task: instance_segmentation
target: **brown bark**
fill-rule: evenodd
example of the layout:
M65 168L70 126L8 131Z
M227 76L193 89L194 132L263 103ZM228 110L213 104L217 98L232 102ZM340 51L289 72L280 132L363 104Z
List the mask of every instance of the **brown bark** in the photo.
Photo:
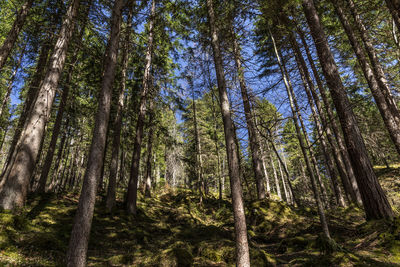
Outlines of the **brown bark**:
M314 87L310 87L316 105L321 118L323 119L323 123L326 130L328 140L334 153L334 159L342 181L346 194L351 202L362 205L361 196L359 192L351 162L341 134L334 115L324 87L320 78L312 57L307 43L305 40L303 32L299 29L297 29L306 52L307 57L309 62L319 89L326 111L328 117L326 119L325 113L323 112L319 97ZM335 139L333 136L334 133Z
M146 170L145 176L144 181L145 179L145 185L144 192L145 197L151 197L152 181L152 167L153 153L153 149L154 123L154 100L151 100L149 106L149 121L148 134L147 149Z
M146 101L148 96L149 86L150 74L152 63L154 26L155 20L156 4L156 0L152 0L150 13L149 24L149 31L147 47L145 61L145 67L140 98L140 102L138 106L138 117L136 127L136 133L134 143L130 177L128 186L127 199L127 211L132 214L136 214L137 206L137 192L139 173L139 168L141 153L141 148L143 136L144 121L146 113Z
M296 132L299 142L304 158L309 175L311 183L312 189L316 203L319 216L322 228L324 234L327 239L331 239L329 230L324 211L323 205L316 183L316 179L309 156L306 150L306 145L304 141L304 137L301 132L298 119L298 113L293 100L293 89L288 75L280 58L278 50L273 36L271 32L269 32L273 43L274 51L277 60L279 65L285 86L289 100L290 105L292 113L292 118L295 126Z
M290 42L294 51L296 60L302 79L307 96L309 104L311 108L313 119L317 128L317 132L320 139L321 146L322 150L325 160L328 172L331 179L336 199L337 204L342 207L346 206L339 184L337 180L334 161L330 153L329 148L324 135L322 123L320 122L320 118L317 113L315 106L314 107L313 97L310 90L315 90L312 80L308 71L307 66L296 41L293 34L289 33Z
M109 178L106 201L106 207L109 212L114 208L116 200L116 185L118 165L118 160L121 140L122 120L122 115L124 107L126 87L127 73L130 45L130 37L132 29L132 21L133 11L132 2L130 1L128 5L129 11L127 19L127 23L125 31L124 44L122 52L122 75L120 89L118 99L117 108L113 123L114 130L113 135L111 160Z
M67 253L66 258L67 266L86 266L87 250L95 203L99 177L101 169L107 134L111 103L112 92L112 88L115 76L115 71L117 63L120 29L122 18L122 14L123 0L116 0L112 12L110 35L106 51L104 69L97 113L95 118L95 122L88 160L77 211L75 216Z
M41 83L44 77L47 64L48 60L49 53L51 48L50 43L45 43L41 48L39 55L38 61L36 65L36 69L28 90L26 98L24 104L23 110L19 118L17 127L16 127L5 164L3 167L2 178L5 177L9 170L9 167L15 159L15 149L17 146L19 140L28 115L37 96L39 89Z
M338 114L346 144L354 170L357 182L361 195L367 219L375 219L393 217L393 212L387 199L377 179L367 153L366 148L345 90L342 83L338 69L335 62L317 13L313 0L303 0L303 7L308 24L311 30L311 34L314 40L324 75L331 93L332 98Z
M356 55L364 76L366 79L379 110L382 118L391 138L392 141L395 146L398 153L400 154L400 114L389 89L382 67L379 62L377 56L370 40L366 32L365 27L356 12L354 4L351 5L354 17L359 31L362 33L361 36L372 64L372 69L369 63L359 42L358 42L354 32L340 5L336 1L332 1L337 14L348 37L351 45Z
M71 85L74 68L77 62L78 53L80 49L83 34L86 28L87 18L90 10L91 2L87 6L84 16L85 18L76 43L75 46L70 65L67 72L67 78L66 78L56 118L54 125L51 139L44 163L42 169L38 187L36 191L40 193L45 192L48 176L53 160L55 150L57 142L61 127L63 117L65 109L67 105L68 98Z
M262 170L262 161L261 156L259 139L257 135L252 113L249 97L248 91L244 76L244 72L241 61L241 54L240 49L237 38L232 26L231 34L233 41L233 51L238 78L241 90L241 94L243 102L244 109L248 132L249 138L252 161L253 169L255 177L256 183L257 193L258 199L264 199L266 195L265 196L265 191L263 175Z
M43 137L46 123L50 115L55 94L61 74L64 65L69 43L73 32L75 16L78 12L80 0L73 0L69 7L51 58L49 67L44 80L39 90L39 94L33 106L31 111L28 115L22 135L20 144L16 151L15 160L10 167L10 171L4 179L4 183L1 187L0 196L0 206L6 209L12 209L23 206L26 198L30 178L33 172L40 147Z
M28 0L23 4L18 12L18 13L12 27L8 33L6 38L3 44L0 48L0 71L2 70L16 42L20 32L22 29L26 20L28 13L31 8L34 1L35 0Z
M218 31L216 23L213 4L213 0L207 0L206 2L207 6L212 47L218 87L221 110L224 126L226 149L228 160L228 167L231 184L232 203L233 207L235 229L236 245L236 265L239 267L250 267L250 260L247 236L247 230L241 184L240 179L239 160L237 154L237 149L234 138L234 129L231 117L231 114L226 85L222 58L218 36Z

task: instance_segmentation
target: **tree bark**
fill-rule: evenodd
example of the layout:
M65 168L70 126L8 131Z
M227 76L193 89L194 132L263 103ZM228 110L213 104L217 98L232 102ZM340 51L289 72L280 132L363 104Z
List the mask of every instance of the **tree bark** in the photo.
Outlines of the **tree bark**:
M127 23L125 31L124 44L122 52L122 65L121 82L117 106L116 114L113 123L114 129L112 145L112 151L110 168L109 179L106 201L106 207L109 212L111 212L115 205L116 201L116 185L118 165L118 160L121 140L122 120L125 98L126 89L127 71L129 58L130 44L130 37L132 30L132 24L133 8L131 0L128 5L129 12L127 19Z
M139 173L139 168L141 153L141 148L143 136L144 121L146 114L146 102L148 94L149 88L149 81L151 68L152 64L154 25L155 21L156 9L156 0L152 0L149 21L149 31L147 47L145 61L145 67L140 98L137 123L136 126L136 133L134 143L133 154L132 158L130 178L128 186L127 199L127 211L132 214L136 214L137 208L137 192Z
M394 216L389 203L377 179L367 153L366 148L345 90L342 83L338 69L335 62L317 13L313 0L303 0L303 7L308 24L311 30L311 34L314 40L324 75L331 93L332 98L338 114L346 144L354 170L357 182L361 195L367 219L371 219L390 218Z
M358 29L361 33L362 40L365 45L368 54L372 64L373 70L370 66L362 48L355 35L352 28L341 7L336 1L331 1L335 8L336 12L349 39L351 45L356 55L364 76L366 79L379 110L382 118L398 154L400 154L400 114L389 89L382 67L379 62L377 56L370 40L366 32L365 27L356 13L354 5L352 3L352 10ZM386 92L386 97L384 93L384 92Z
M154 127L153 123L154 119L154 100L151 100L149 104L149 124L148 131L147 152L146 166L145 181L145 197L151 197L152 180L152 171L153 149L153 145Z
M12 27L8 33L6 38L3 44L0 48L0 71L2 70L18 38L20 32L25 23L28 13L31 8L34 1L35 0L27 0L21 7L17 15Z
M289 100L293 118L292 118L295 126L296 132L306 165L310 177L312 189L316 203L319 216L323 232L326 238L329 240L331 239L329 230L325 215L322 201L320 197L316 183L316 179L312 165L308 155L302 134L300 128L297 115L296 108L294 104L293 97L292 93L293 91L289 78L281 61L278 50L276 46L275 40L271 32L269 32L273 43L274 51L277 60L279 65L285 86Z
M67 253L66 257L67 261L67 266L86 266L87 250L93 216L95 202L98 185L98 181L101 169L107 134L111 103L112 92L112 88L115 76L115 72L117 63L121 21L122 17L123 0L116 0L112 12L110 35L106 51L104 69L97 113L95 118L95 122L90 150L85 174L77 211L75 216Z
M248 132L252 161L253 169L255 177L256 182L257 192L258 199L264 199L266 195L265 194L264 180L262 170L262 163L259 140L254 123L253 118L249 97L248 91L245 80L244 76L244 72L241 61L241 56L240 49L237 38L232 25L231 34L233 41L233 51L238 78L240 86L244 109Z
M234 129L231 117L230 105L228 98L222 59L214 11L213 2L212 0L207 0L206 3L207 4L211 41L218 86L220 103L224 127L227 157L228 159L228 166L231 184L232 203L233 207L235 229L236 245L236 265L239 267L250 267L250 260L247 236L247 230L242 192L242 188L240 180L239 160L237 154L237 149L234 138Z
M44 163L42 169L38 187L36 191L39 193L43 193L45 192L48 176L53 160L55 150L57 142L61 127L63 117L65 109L67 105L68 98L71 85L74 68L77 62L78 54L81 46L82 38L86 28L87 18L90 10L91 2L87 6L84 16L84 20L82 24L82 27L77 37L77 42L75 46L70 65L67 72L67 76L62 93L61 99L58 110L56 118L54 125L51 139Z
M305 91L306 91L308 102L311 108L313 119L316 125L317 129L318 137L319 135L322 150L325 160L328 172L331 179L336 199L337 204L342 207L346 206L339 184L337 180L335 168L334 166L335 164L329 150L325 137L321 123L317 114L310 88L313 87L314 92L315 90L314 85L309 74L305 61L302 55L299 47L292 33L289 33L290 42L294 51L296 60L302 79Z
M50 115L55 94L61 74L64 65L69 43L73 32L75 18L79 8L80 0L74 0L71 3L64 21L52 56L50 60L50 65L39 91L38 97L34 104L25 124L20 144L16 151L15 160L10 167L10 171L4 179L4 183L1 187L0 192L0 206L5 209L12 209L24 206L29 184L29 180L34 170L36 161L45 130L45 126Z
M361 195L360 195L353 169L348 152L343 140L327 95L324 87L320 78L312 57L307 43L305 40L303 32L299 29L297 29L306 52L307 57L314 75L316 81L327 113L328 119L322 109L322 106L319 100L319 96L314 88L310 87L313 97L319 111L320 116L324 119L324 124L328 139L335 155L334 159L341 177L344 188L349 200L358 205L362 205ZM335 139L332 134L332 130L335 137Z

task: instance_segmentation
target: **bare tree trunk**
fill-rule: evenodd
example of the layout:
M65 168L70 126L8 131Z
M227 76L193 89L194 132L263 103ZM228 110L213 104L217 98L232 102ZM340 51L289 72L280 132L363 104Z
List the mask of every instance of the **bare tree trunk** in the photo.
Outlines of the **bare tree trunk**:
M272 154L269 148L268 143L267 145L267 149L269 154L271 166L272 166L274 177L276 192L277 194L279 199L283 199L282 198L280 187L279 181L277 176L277 172L275 166Z
M247 230L242 193L242 188L240 180L239 160L237 154L237 149L234 138L234 129L231 114L226 85L222 58L218 36L218 32L216 24L213 4L213 0L206 0L208 12L211 42L213 51L214 61L218 85L221 110L224 126L226 149L228 160L228 166L231 184L232 203L233 207L235 229L236 245L236 265L239 267L250 267L250 260L247 236Z
M262 161L264 174L266 182L266 188L268 197L270 196L271 192L270 182L268 172L266 168L265 159L265 151L261 150L261 152L263 156ZM262 150L262 145L261 148Z
M153 145L154 127L153 123L154 117L154 100L150 100L149 107L149 125L148 130L147 153L146 165L145 182L145 197L151 197L152 181L152 171L153 149Z
M150 75L151 68L152 64L153 44L153 35L155 19L156 5L156 0L152 0L149 21L149 32L148 39L145 62L145 67L142 85L142 89L140 97L140 101L138 113L138 117L136 127L136 133L134 143L133 154L132 158L130 178L128 186L127 199L127 211L132 214L136 214L137 208L137 190L139 174L139 168L141 153L141 148L143 136L144 121L146 113L146 101L148 96Z
M2 178L6 177L9 170L9 166L13 164L10 164L15 161L15 150L20 139L22 131L26 121L29 111L30 111L38 93L40 85L44 77L47 64L48 60L49 53L51 48L49 43L45 43L41 48L39 55L38 61L36 65L36 69L31 83L30 83L26 98L24 104L23 110L19 118L17 127L16 127L10 147L5 165L3 167Z
M36 161L44 133L46 123L50 115L53 102L58 83L64 65L69 43L73 32L74 24L74 20L79 8L80 0L74 0L71 3L64 21L52 56L50 60L50 65L42 85L40 86L38 97L34 104L32 109L27 118L21 138L20 146L16 150L15 160L10 167L10 171L5 178L0 190L0 206L6 209L13 209L24 205L28 189L29 180L34 170Z
M220 155L218 140L217 129L217 117L215 105L214 96L214 92L213 90L211 95L212 101L212 110L214 122L214 127L213 131L215 147L217 158L217 165L218 179L218 183L219 199L221 202L223 195L223 187L222 189L223 180L222 182L223 176L221 168ZM211 90L213 89L211 88L210 88Z
M350 158L342 137L331 107L325 90L313 60L303 33L300 29L297 29L306 52L308 60L312 69L316 81L328 116L328 118L326 118L319 100L319 97L314 87L310 87L314 100L316 104L326 130L327 136L335 156L334 157L338 171L339 171L346 194L349 198L349 200L359 205L362 204L361 196L358 188ZM332 132L332 130L336 138L335 142Z
M287 190L285 181L281 165L280 161L278 159L278 165L280 173L281 181L283 186L285 197L286 202L289 204L291 203L290 197Z
M69 121L69 117L67 117L66 124L65 122L64 128L66 132L63 135L60 141L58 149L57 155L53 172L53 175L51 175L51 179L50 184L48 188L49 191L53 191L57 183L57 177L64 150L65 152L65 144L69 143L65 141L67 140L67 136L68 138L70 133Z
M200 135L199 130L199 126L197 120L197 112L195 95L193 86L192 77L189 77L189 84L192 90L192 101L193 117L194 133L195 137L196 155L196 166L197 184L199 192L200 198L200 204L202 204L204 195L205 195L205 190L203 172L203 168L202 153Z
M265 191L263 175L262 170L262 163L259 140L254 123L253 118L248 92L244 76L244 72L241 61L241 54L240 49L237 38L232 25L231 33L233 40L233 52L240 86L244 109L248 132L253 168L254 173L256 182L257 192L258 199L265 199Z
M301 132L299 124L295 104L294 106L293 96L292 94L293 90L289 78L281 61L276 45L275 40L271 32L270 31L270 36L272 40L274 48L275 55L277 59L281 72L288 96L291 109L292 110L293 120L298 138L300 145L304 158L310 177L312 189L316 202L322 228L325 237L329 240L331 239L329 230L325 215L322 201L320 197L316 183L316 179L313 168L306 150L306 146Z
M118 55L118 50L122 17L123 0L116 0L113 9L112 14L110 35L105 56L103 77L102 82L97 113L95 118L95 122L90 150L88 158L88 162L85 174L77 211L75 216L67 253L66 257L67 261L67 266L86 266L87 251L96 197L97 190L101 168L103 164L103 158L107 134L111 103L112 91Z
M115 205L116 201L116 185L118 165L118 160L121 140L122 120L122 115L124 107L126 87L127 73L128 64L130 47L130 37L132 29L132 24L133 8L131 0L128 7L129 11L127 19L127 23L125 31L124 44L122 52L122 75L120 89L118 99L116 114L113 123L114 128L112 146L112 152L110 168L109 180L107 192L106 203L106 207L109 212L111 212Z
M384 192L381 187L374 172L372 165L368 157L367 151L353 112L344 88L335 62L317 13L313 0L303 0L303 7L308 24L311 30L311 34L314 40L325 77L332 96L333 101L337 111L342 128L347 147L356 177L357 182L361 195L367 219L375 219L393 217L393 212Z
M297 64L302 80L306 94L307 94L308 102L311 108L313 119L315 123L317 130L318 136L321 146L325 161L329 176L330 176L332 183L337 203L339 206L344 207L345 205L344 199L339 185L336 176L336 172L334 167L334 163L333 159L330 154L321 123L314 105L312 95L310 91L310 87L315 87L308 72L306 64L294 36L290 32L290 40L295 56ZM326 201L329 201L325 187L322 187L322 192ZM320 181L321 185L324 185L322 180ZM316 164L316 162L313 163Z
M331 1L334 5L337 14L347 35L355 53L364 75L367 81L371 91L392 141L395 146L398 153L400 154L400 114L394 101L389 88L381 66L376 55L373 47L367 35L365 28L357 14L353 13L359 29L362 34L361 35L374 69L374 72L370 66L362 48L357 39L350 24L345 15L340 5L335 1ZM386 90L388 99L387 100L384 94ZM355 12L353 5L353 12Z
M20 32L25 23L28 13L33 4L34 0L27 0L22 6L18 12L18 13L12 27L8 33L6 38L3 44L0 48L0 71L2 70L18 38Z
M55 122L53 128L52 136L41 173L37 190L37 192L41 193L45 192L46 185L48 176L53 160L55 150L58 138L60 131L65 108L67 105L68 98L71 85L74 68L77 62L78 55L80 48L82 40L83 35L85 31L91 4L91 0L87 6L85 14L83 14L85 19L83 21L81 29L77 38L77 42L75 45L70 65L67 72L67 77L64 86L61 99L58 110Z

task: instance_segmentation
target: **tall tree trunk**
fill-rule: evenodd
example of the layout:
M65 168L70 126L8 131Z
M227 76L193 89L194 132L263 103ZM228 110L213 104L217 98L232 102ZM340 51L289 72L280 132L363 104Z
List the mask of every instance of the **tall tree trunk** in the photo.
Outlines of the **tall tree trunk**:
M362 33L361 35L373 67L375 71L372 70L361 46L357 40L352 28L341 7L336 1L332 1L337 14L348 37L351 45L356 55L364 76L366 79L379 110L393 143L395 146L398 153L400 154L400 114L391 94L381 66L379 62L373 47L367 35L366 30L360 19L356 13L353 13L358 26L358 30ZM388 100L384 94L385 91L390 93L387 93ZM355 12L354 5L352 9Z
M126 87L127 73L128 63L129 59L130 43L130 37L132 30L133 5L130 0L128 6L129 11L127 19L127 23L125 31L124 44L122 52L122 65L121 82L116 112L113 123L114 133L113 131L112 151L110 168L109 179L106 201L106 207L109 212L114 208L116 201L116 185L118 165L118 160L120 148L121 139L122 121L122 115L124 107Z
M230 178L231 189L234 218L236 243L236 265L239 267L250 267L250 260L247 234L247 230L242 192L242 188L240 180L239 160L237 154L237 149L234 138L234 129L231 114L226 85L222 58L218 36L213 4L212 0L206 0L208 11L210 34L217 80L221 110L224 126L226 149L228 160L228 166Z
M281 181L283 186L285 197L286 202L289 204L291 204L291 202L289 194L287 190L286 184L283 173L280 161L278 159L278 166L280 173Z
M342 128L347 147L354 170L357 182L361 195L367 219L375 219L393 217L393 212L387 199L385 194L380 185L375 174L367 153L366 148L345 90L342 83L338 69L335 62L317 13L313 0L303 0L303 6L306 18L311 31L323 71L337 111Z
M322 106L319 100L319 97L314 87L310 87L313 97L318 109L320 116L323 120L329 142L334 153L334 158L347 196L349 196L349 200L359 205L362 205L361 196L357 184L353 169L348 152L345 145L334 115L324 87L321 80L313 59L309 50L308 44L305 40L303 32L298 27L298 32L303 44L309 62L319 89L328 117L327 119L322 109ZM336 137L336 142L333 135Z
M314 92L315 90L314 85L307 69L307 66L302 55L299 47L292 33L290 33L289 36L291 45L295 54L296 61L298 66L307 96L309 105L310 105L314 122L315 122L317 129L318 137L319 135L322 150L325 160L329 175L331 179L336 199L337 204L342 207L346 205L336 176L335 165L334 161L330 153L328 145L326 141L322 126L319 118L316 109L314 105L313 99L310 88L313 87Z
M232 25L231 34L233 41L233 52L240 86L244 109L248 132L249 138L252 161L253 169L255 177L256 182L257 192L258 199L265 199L265 191L263 175L262 170L262 163L259 140L254 123L252 113L249 97L248 91L245 80L244 76L244 72L241 61L241 53L236 34L234 31Z
M150 100L149 107L149 125L148 129L149 135L148 133L147 150L146 168L145 179L145 187L144 189L145 193L145 197L151 197L152 179L152 165L153 155L154 127L153 123L154 119L154 100Z
M8 33L6 38L3 44L0 48L0 71L2 70L16 42L20 32L25 23L28 13L31 8L34 1L35 0L27 0L21 7L17 15L12 27Z
M77 42L75 45L70 65L67 72L67 76L62 93L62 95L53 129L52 136L41 173L37 190L37 192L41 193L45 192L46 185L48 176L53 160L55 150L57 142L61 127L63 117L65 109L67 105L68 98L72 80L74 68L77 62L78 55L80 48L82 40L83 35L85 31L91 4L91 1L90 1L85 11L84 18L81 29L77 37Z
M275 183L276 191L277 194L279 199L283 199L282 198L280 187L279 181L277 176L277 172L275 166L272 153L271 152L267 143L267 148L270 159L270 161L273 171L274 179Z
M60 141L57 154L54 168L53 173L53 175L51 175L51 179L50 184L48 188L49 191L53 191L57 183L57 177L64 150L65 152L65 144L69 143L67 142L66 141L70 134L69 119L69 117L67 117L66 121L64 126L65 132L62 136Z
M293 118L293 120L301 149L303 154L307 169L310 177L312 189L316 202L322 228L325 237L329 240L331 239L329 230L325 215L322 201L320 197L316 183L316 179L312 165L308 155L302 134L300 128L297 115L296 108L294 104L293 97L292 93L293 91L289 78L281 61L278 50L276 46L275 40L271 32L269 32L273 43L274 51L276 57L279 65L288 96Z
M6 177L9 170L9 166L13 164L10 164L15 161L15 150L20 139L22 132L24 126L28 115L38 94L40 86L45 74L49 54L51 47L50 43L44 43L41 48L35 71L26 96L23 109L18 121L18 124L14 132L13 138L10 147L5 165L4 164L2 173L1 177L3 178Z
M39 90L38 98L35 102L31 111L28 116L21 138L20 146L16 150L15 160L10 167L10 171L4 179L4 183L1 187L0 192L0 206L6 209L12 209L23 206L25 201L28 189L29 181L35 167L35 164L43 137L46 123L50 115L55 94L64 64L68 48L68 45L72 35L74 26L74 20L79 8L80 0L73 0L69 7L50 61L50 65L44 80Z
M223 195L223 185L222 187L223 181L222 182L223 177L222 171L221 169L220 150L218 142L217 127L218 123L217 122L217 117L215 104L214 97L214 90L213 90L211 95L212 101L212 111L214 123L213 136L217 158L218 183L219 199L221 202Z
M196 165L195 163L196 168L197 182L200 198L200 205L203 201L203 197L205 193L204 183L203 170L202 152L198 121L197 120L197 112L195 95L193 86L192 77L189 78L189 83L192 90L192 98L193 120L194 132L196 151Z
M116 0L112 12L110 35L106 51L104 65L104 69L97 113L95 118L95 122L86 171L85 174L77 211L75 216L67 253L66 257L67 261L67 266L86 266L87 251L96 197L97 190L101 168L103 164L103 156L105 148L110 112L112 92L112 88L115 76L115 71L117 63L121 21L122 17L123 0Z
M136 214L137 206L137 192L139 173L139 168L141 153L141 148L143 136L144 121L146 113L146 101L148 96L149 86L150 74L152 63L154 26L155 20L156 4L156 0L152 0L149 21L149 31L147 47L145 61L145 67L140 98L140 102L138 106L138 115L136 127L136 133L134 141L134 145L132 159L130 177L128 186L127 199L127 211L132 214Z

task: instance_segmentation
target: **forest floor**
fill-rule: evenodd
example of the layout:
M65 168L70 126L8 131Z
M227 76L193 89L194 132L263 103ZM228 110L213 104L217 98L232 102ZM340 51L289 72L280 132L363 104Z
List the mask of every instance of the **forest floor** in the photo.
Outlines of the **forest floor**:
M136 217L126 215L120 202L114 213L108 214L100 197L97 201L88 252L88 266L234 266L235 248L233 229L233 219L230 202L225 200L220 203L216 198L206 198L201 206L198 197L186 190L164 191L151 199L139 199L139 211ZM400 217L392 221L365 221L361 210L355 207L333 209L328 212L329 227L333 237L341 248L334 252L325 251L319 235L321 231L317 214L310 209L294 209L279 201L266 200L246 203L248 227L250 242L252 266L400 266ZM14 213L0 212L0 266L63 266L74 214L78 200L78 195L68 194L63 196L47 195L32 197L24 210ZM398 215L400 208L400 169L382 169L377 170L383 187L387 190L391 202Z

